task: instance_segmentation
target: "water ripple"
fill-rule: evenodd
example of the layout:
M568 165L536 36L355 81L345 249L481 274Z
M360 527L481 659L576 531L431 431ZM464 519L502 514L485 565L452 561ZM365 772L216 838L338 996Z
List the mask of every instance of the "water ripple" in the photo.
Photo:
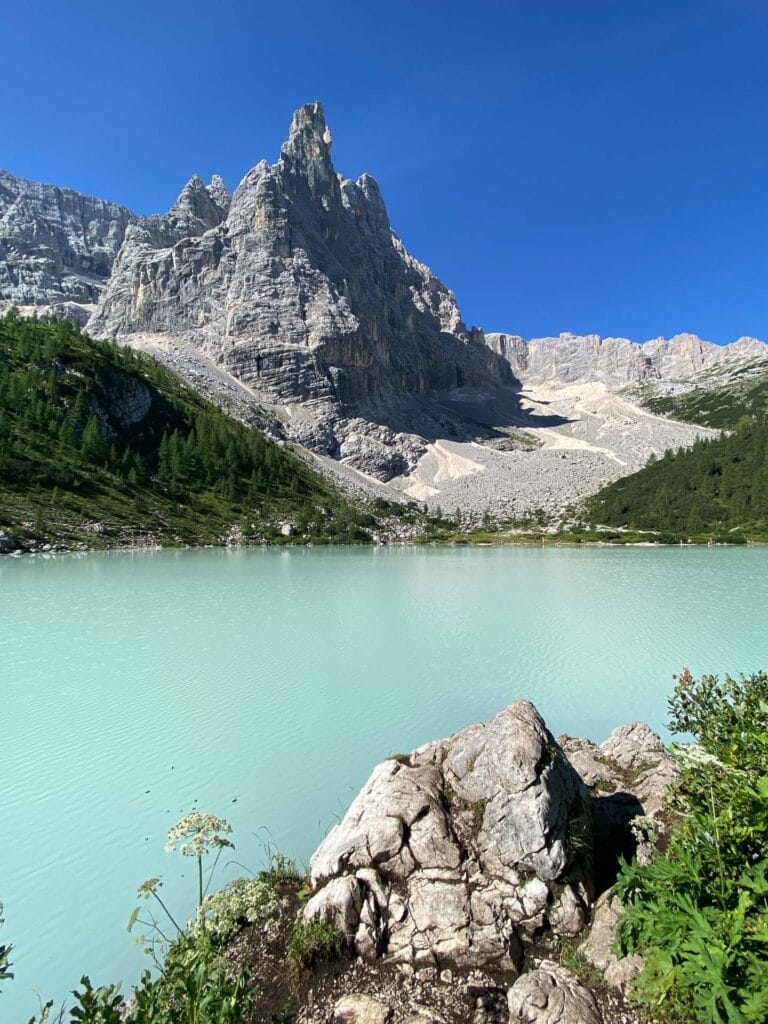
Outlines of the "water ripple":
M237 859L256 869L263 862L267 840L303 860L341 814L377 760L490 715L516 697L535 699L553 729L602 738L618 722L642 717L662 729L672 674L688 663L693 671L753 671L768 665L768 550L416 550L389 551L171 552L0 561L0 664L2 668L0 778L11 781L2 797L7 830L0 857L0 895L7 907L6 941L14 941L17 977L2 995L9 1020L27 1020L37 1005L31 990L59 998L88 970L96 983L136 977L143 962L124 930L138 882L154 874L167 875L167 895L182 916L192 909L191 873L161 852L165 833L180 815L198 806L224 815L236 826Z

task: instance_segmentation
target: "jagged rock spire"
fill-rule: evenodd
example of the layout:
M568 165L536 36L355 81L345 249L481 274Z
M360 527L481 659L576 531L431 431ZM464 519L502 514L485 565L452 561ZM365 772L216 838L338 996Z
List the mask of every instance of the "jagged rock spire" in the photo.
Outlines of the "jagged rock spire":
M210 183L206 188L210 197L217 206L224 212L228 212L231 201L231 195L222 177L217 174L213 174Z
M342 415L351 421L370 407L376 410L375 440L361 449L360 467L387 479L412 464L391 441L391 425L401 429L400 413L381 421L382 411L416 395L424 400L459 386L488 387L512 381L508 365L465 329L453 294L407 252L391 228L379 188L368 174L353 182L336 174L330 157L331 137L321 104L313 102L298 109L276 164L260 163L247 174L235 192L225 219L217 202L221 184L192 179L169 216L153 219L142 235L129 238L91 325L95 333L109 337L149 331L168 333L213 355L221 366L257 389L265 402L280 405L306 403L312 412L297 418L291 437L326 453L354 457L355 451L342 451L343 435L333 427Z
M212 196L199 175L195 174L184 187L168 214L177 228L190 236L196 236L220 224L226 215L226 210Z
M287 185L297 187L304 181L308 184L312 195L336 185L336 174L331 161L330 152L332 137L326 122L322 103L316 102L301 107L294 113L288 139L282 146L279 167L281 176Z

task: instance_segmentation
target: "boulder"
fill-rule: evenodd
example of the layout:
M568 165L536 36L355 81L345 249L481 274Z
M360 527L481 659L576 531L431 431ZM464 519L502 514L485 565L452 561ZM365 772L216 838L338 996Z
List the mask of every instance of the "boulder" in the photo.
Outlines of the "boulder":
M660 737L641 721L617 727L600 746L588 739L560 736L558 740L566 756L590 789L593 826L595 879L599 890L610 887L615 878L620 857L629 858L637 856L647 861L653 854L653 843L640 844L631 823L644 816L655 820L660 817L670 789L678 774L676 764L666 751Z
M400 963L467 967L493 965L511 967L520 960L523 940L546 927L572 936L584 925L590 904L591 884L585 853L591 844L587 791L531 703L517 700L491 720L378 765L339 825L332 830L311 859L311 878L315 893L304 911L307 920L334 913L348 934L356 923L353 946L362 957L380 955ZM347 896L359 886L360 902ZM337 909L343 886L344 913Z
M7 554L19 549L19 544L11 534L3 530L0 530L0 554Z
M339 999L335 1005L333 1019L338 1024L386 1024L391 1016L391 1008L378 1000L364 994L351 994Z
M305 907L304 916L306 921L316 920L329 923L348 940L352 940L357 929L363 904L362 886L353 876L332 878L327 885L310 899Z
M543 960L537 969L520 976L508 992L509 1023L521 1022L525 1024L602 1024L602 1017L592 993L581 985L573 974L552 961Z

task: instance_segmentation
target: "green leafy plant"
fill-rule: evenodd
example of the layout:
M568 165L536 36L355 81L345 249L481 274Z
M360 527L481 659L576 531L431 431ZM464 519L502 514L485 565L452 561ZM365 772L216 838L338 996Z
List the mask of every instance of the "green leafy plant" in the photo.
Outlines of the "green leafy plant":
M149 936L140 936L159 971L159 976L155 981L147 971L134 991L133 1007L125 1018L127 1024L240 1024L249 1017L255 997L248 970L229 960L224 943L238 928L249 922L264 921L277 910L269 885L259 877L252 880L242 879L232 883L220 892L208 895L209 889L223 850L235 848L230 839L232 828L224 819L205 812L195 812L182 818L169 831L165 849L167 853L178 852L197 861L197 900L195 917L186 927L182 926L161 895L162 881L159 877L148 879L138 889L139 898L158 904L174 933L172 937L150 909L143 919L141 907L134 910L128 924L129 932L139 922L149 928ZM203 860L215 850L215 856L206 877Z
M696 743L672 747L681 769L672 804L673 821L666 849L647 865L624 865L616 889L626 908L619 935L620 953L639 952L646 964L634 987L637 997L672 1021L701 1021L710 1024L762 1024L768 1017L768 860L765 843L768 832L768 674L719 679L710 675L696 681L687 669L681 673L669 704L673 731L692 735Z

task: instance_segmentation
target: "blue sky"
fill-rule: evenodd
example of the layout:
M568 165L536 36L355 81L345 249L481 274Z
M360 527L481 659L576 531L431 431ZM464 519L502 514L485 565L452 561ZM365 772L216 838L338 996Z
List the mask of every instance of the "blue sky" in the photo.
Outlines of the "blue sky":
M645 338L690 330L721 343L745 334L768 337L768 2L647 0L429 0L221 1L132 0L131 4L38 1L4 6L2 17L3 88L0 94L0 166L18 174L117 200L142 213L164 211L192 173L220 172L231 187L262 157L275 160L295 106L321 98L333 133L335 167L350 177L370 170L381 184L393 224L411 250L456 291L467 322L529 336L572 331Z

